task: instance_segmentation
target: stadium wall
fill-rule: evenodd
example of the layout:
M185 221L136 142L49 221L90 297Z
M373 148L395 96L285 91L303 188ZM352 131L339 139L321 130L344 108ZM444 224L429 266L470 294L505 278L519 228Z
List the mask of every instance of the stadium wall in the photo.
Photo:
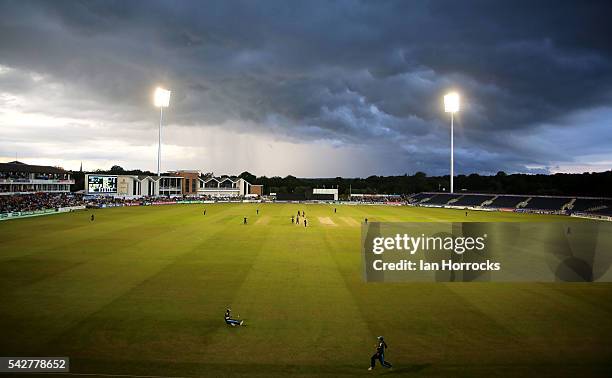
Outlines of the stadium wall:
M79 210L82 210L86 208L85 206L73 206L71 207L65 207L54 209L48 209L32 211L27 211L4 213L0 213L0 221L7 220L23 218L39 216L57 214Z

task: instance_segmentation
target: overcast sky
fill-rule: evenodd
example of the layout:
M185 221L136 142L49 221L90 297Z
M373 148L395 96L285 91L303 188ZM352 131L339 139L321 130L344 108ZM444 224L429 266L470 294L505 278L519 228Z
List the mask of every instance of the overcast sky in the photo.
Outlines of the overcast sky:
M462 94L462 108L455 120L455 157L457 173L604 171L612 168L612 1L311 1L51 1L37 2L0 0L0 163L13 160L78 169L82 160L85 171L118 164L126 168L156 169L159 112L152 104L152 91L158 84L172 90L171 106L164 114L162 169L196 169L217 174L237 174L246 170L255 174L310 177L389 175L423 171L431 175L449 173L449 118L442 108L442 95L453 88Z

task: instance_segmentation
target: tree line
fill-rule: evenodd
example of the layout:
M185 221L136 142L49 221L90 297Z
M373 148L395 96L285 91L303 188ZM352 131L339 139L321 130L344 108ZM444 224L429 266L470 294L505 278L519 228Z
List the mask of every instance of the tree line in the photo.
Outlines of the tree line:
M501 171L494 175L482 175L476 174L455 176L455 192L464 192L510 194L557 195L607 197L612 197L612 170L604 172L584 173L579 174L567 173L545 174L507 174ZM347 196L351 193L356 194L409 194L421 192L447 192L449 188L449 176L429 176L421 171L412 175L384 176L370 176L366 178L299 178L294 176L278 177L257 176L249 172L243 172L238 176L252 184L263 185L265 194L274 193L302 193L312 188L338 188L340 196ZM155 175L151 171L125 170L116 164L109 170L98 170L91 173L104 174ZM74 191L84 189L84 172L72 172L75 182ZM210 172L205 176L213 176Z
M566 173L548 174L508 174L501 171L494 175L485 175L473 174L456 176L454 182L456 192L492 193L501 194L565 195L604 197L612 197L612 171L595 173L570 174ZM339 188L339 194L345 196L362 193L379 194L409 194L423 192L448 192L450 179L449 175L443 176L429 176L422 172L418 172L413 175L385 176L372 176L365 178L299 178L292 176L282 177L258 177L248 172L244 172L239 176L251 183L263 185L265 193L299 193L314 187L321 188Z

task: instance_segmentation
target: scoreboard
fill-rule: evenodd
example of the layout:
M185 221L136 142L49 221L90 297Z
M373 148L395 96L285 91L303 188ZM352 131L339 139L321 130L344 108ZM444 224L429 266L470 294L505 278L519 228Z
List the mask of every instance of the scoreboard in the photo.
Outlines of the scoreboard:
M87 194L117 194L117 176L99 175L87 175Z

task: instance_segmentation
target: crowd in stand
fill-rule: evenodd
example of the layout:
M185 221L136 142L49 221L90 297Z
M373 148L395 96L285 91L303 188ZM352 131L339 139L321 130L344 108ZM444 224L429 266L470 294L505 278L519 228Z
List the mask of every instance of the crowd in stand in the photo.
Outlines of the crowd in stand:
M107 196L98 196L96 197L84 197L83 204L90 207L102 207L125 206L148 205L161 202L168 203L180 203L192 201L203 201L212 200L219 201L240 200L244 197L222 197L200 196L184 196L164 197L146 196L135 198L126 198Z
M34 193L36 194L16 195L4 195L0 196L0 213L16 212L23 211L32 211L48 209L56 209L62 207L78 206L83 205L83 199L81 195L79 195L68 193Z
M356 196L354 195L350 197L350 202L369 203L407 203L409 195L368 195Z
M161 202L166 203L179 203L193 201L214 201L221 202L246 200L247 198L241 197L182 196L170 197L152 197L124 198L109 196L86 196L74 193L33 193L30 194L0 195L0 213L6 213L54 209L78 206L83 206L95 208L121 206L138 206L156 204ZM407 195L365 195L351 197L351 202L364 203L410 203ZM605 206L601 206L587 210L582 208L591 206L589 200L580 199L588 204L581 206L578 201L576 211L568 210L564 211L568 215L575 212L581 213L585 212L604 215L612 214L612 202L605 202ZM547 209L517 209L522 211L541 212Z
M233 201L242 200L242 197L219 197L201 196L155 197L124 198L109 196L85 196L81 194L69 193L34 193L30 194L0 195L0 213L31 211L62 208L63 207L83 206L90 207L104 207L146 205L162 202L170 202L179 203L197 200L202 201L210 200L221 201Z

